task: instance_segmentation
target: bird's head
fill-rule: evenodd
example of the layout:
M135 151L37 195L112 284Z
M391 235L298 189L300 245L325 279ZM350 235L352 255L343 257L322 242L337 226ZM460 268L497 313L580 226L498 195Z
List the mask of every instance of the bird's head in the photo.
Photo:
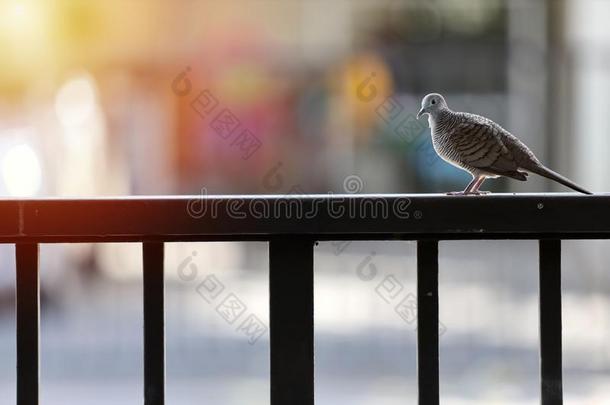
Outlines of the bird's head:
M437 93L432 93L427 95L422 99L421 108L416 117L419 118L424 114L428 114L433 116L439 111L444 108L448 108L446 102L443 96Z

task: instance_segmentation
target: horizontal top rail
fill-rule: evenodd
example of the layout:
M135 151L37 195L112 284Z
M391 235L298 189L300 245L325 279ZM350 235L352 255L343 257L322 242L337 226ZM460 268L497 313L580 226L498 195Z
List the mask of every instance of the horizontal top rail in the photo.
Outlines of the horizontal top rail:
M568 238L607 238L610 234L610 194L588 196L572 193L550 193L546 194L497 194L481 196L450 196L435 194L268 195L176 196L79 199L0 199L0 242L28 241L53 242L89 241L202 240L267 240L283 234L310 237L320 240L371 239L493 239L500 238L523 239L547 237Z

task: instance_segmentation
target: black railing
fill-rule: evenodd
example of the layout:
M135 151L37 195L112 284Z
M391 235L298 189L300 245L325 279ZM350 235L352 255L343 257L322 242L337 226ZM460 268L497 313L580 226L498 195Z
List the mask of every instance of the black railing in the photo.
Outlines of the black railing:
M270 242L270 327L271 405L310 405L314 403L313 290L313 250L315 242L321 240L417 240L418 344L417 348L419 403L423 405L439 404L438 241L452 239L540 239L540 318L541 398L543 404L562 404L561 279L561 239L610 238L610 195L582 196L573 194L475 196L414 195L228 196L98 199L82 200L0 200L0 243L16 243L17 285L17 404L22 405L38 404L39 372L39 290L38 245L42 243L75 242L143 242L144 324L144 402L148 405L164 404L165 364L163 241L238 241L261 240Z

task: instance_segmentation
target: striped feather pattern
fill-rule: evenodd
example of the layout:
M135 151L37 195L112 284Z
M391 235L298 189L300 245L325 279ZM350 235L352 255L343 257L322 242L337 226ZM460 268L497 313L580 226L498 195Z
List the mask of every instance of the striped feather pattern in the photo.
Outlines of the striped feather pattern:
M443 159L456 166L465 169L475 176L484 175L489 177L506 176L525 181L525 175L519 171L519 161L523 158L537 162L535 156L517 139L500 126L489 119L474 114L455 112L445 108L437 112L435 119L431 119L432 137L434 148ZM515 147L509 144L513 142Z

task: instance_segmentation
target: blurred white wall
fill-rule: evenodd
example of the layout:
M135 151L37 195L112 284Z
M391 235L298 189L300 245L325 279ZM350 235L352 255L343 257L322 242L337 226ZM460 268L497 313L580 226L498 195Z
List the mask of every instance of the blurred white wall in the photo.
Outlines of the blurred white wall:
M575 180L584 182L594 191L602 191L610 189L610 161L608 157L610 150L610 97L610 30L607 24L610 20L610 2L606 0L568 0L566 14L568 44L572 57L574 80L573 97L572 126L571 130L575 141L574 149L576 176Z

